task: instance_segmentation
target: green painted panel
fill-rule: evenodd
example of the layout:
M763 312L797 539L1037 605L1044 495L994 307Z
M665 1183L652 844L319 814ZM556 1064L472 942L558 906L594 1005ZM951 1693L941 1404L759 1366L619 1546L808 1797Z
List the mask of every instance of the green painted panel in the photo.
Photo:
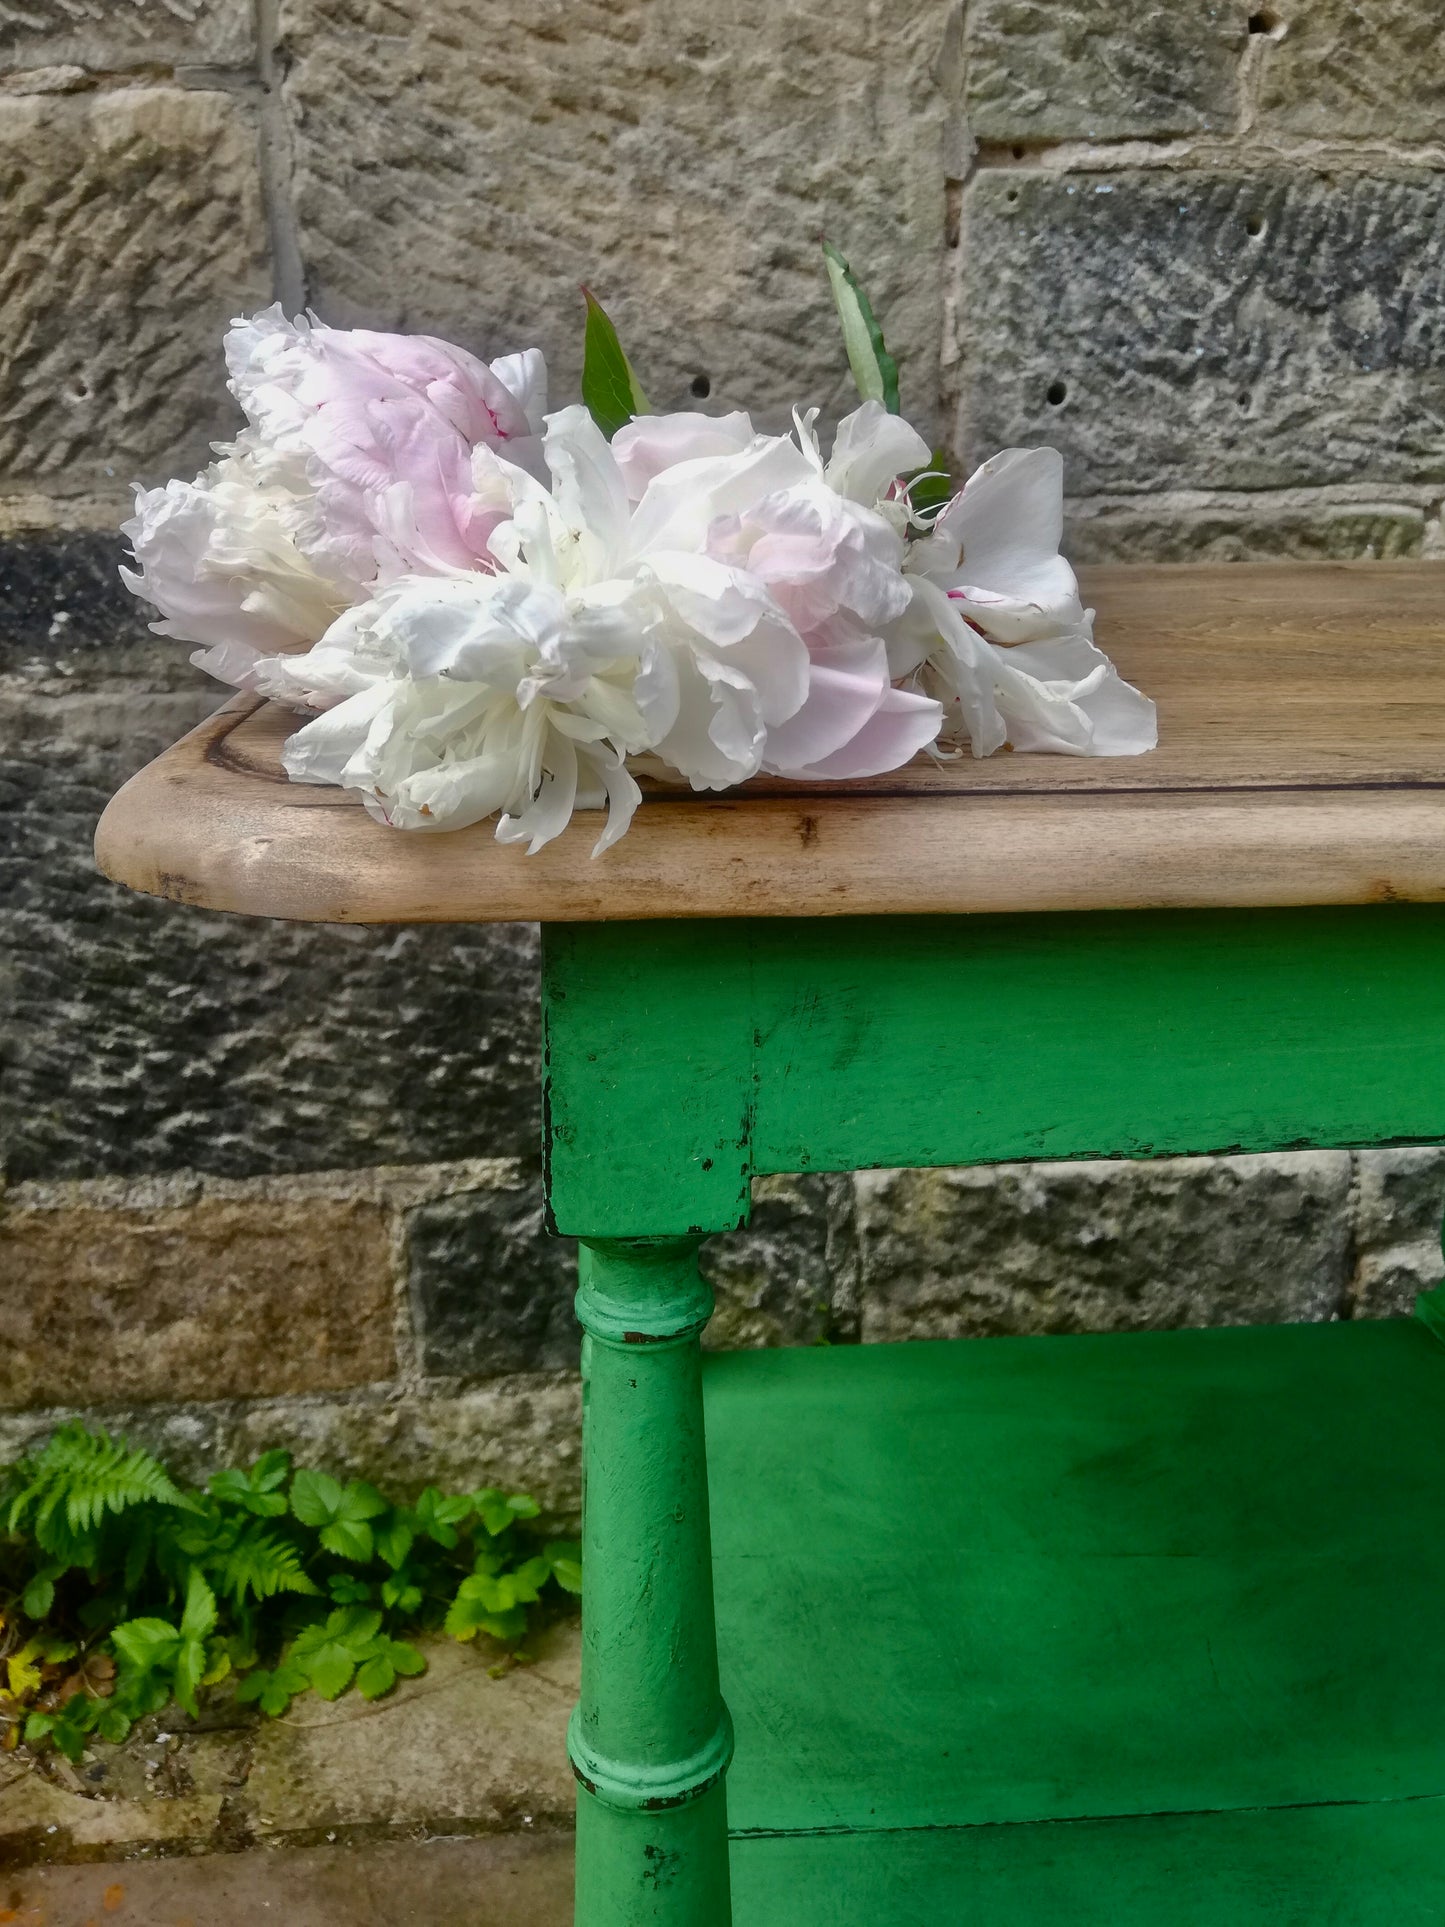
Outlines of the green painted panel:
M1445 1139L1445 906L1396 905L1347 909L551 926L544 934L550 1200L559 1228L585 1236L665 1235L726 1228L744 1217L753 1172L1265 1148Z
M1445 1643L1436 1634L1445 1581L1440 1482L1445 1461L1445 1349L1416 1320L1385 1323L781 1351L709 1357L705 1369L720 1667L738 1743L728 1791L733 1830L896 1829L1433 1796L1445 1792Z
M1436 1927L1445 1917L1445 1799L1402 1804L908 1833L750 1839L732 1843L735 1918L746 1927Z

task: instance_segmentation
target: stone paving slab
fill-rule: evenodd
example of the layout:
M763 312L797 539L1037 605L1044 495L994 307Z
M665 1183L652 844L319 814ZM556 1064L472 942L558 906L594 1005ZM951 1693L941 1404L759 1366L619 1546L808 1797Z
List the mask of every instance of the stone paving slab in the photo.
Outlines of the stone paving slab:
M0 1877L0 1922L15 1927L250 1927L272 1920L280 1927L492 1927L570 1927L572 1916L572 1836L559 1833L534 1838L500 1837L406 1841L157 1860L42 1867Z

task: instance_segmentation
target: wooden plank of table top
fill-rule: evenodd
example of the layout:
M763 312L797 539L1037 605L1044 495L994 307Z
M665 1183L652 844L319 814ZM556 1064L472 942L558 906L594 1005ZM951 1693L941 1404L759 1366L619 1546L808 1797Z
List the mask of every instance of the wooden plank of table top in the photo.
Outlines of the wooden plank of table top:
M1365 564L1122 567L1085 572L1101 643L1160 706L1160 748L1138 759L1090 759L1021 754L923 764L863 783L797 785L766 778L721 797L651 784L627 838L597 861L589 856L601 819L588 811L536 858L494 840L491 824L436 835L389 831L342 792L287 783L278 751L298 720L287 711L239 697L141 773L111 801L96 837L100 868L135 889L209 907L300 919L357 922L804 915L1330 903L1445 899L1445 571L1432 564Z

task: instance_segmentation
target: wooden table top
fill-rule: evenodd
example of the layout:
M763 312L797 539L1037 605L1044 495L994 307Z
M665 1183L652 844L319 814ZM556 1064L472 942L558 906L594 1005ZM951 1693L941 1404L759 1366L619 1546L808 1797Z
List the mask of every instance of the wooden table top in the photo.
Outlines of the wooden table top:
M589 856L601 818L587 811L537 857L495 841L492 824L433 835L388 830L341 791L288 783L277 753L298 719L280 707L240 696L132 779L109 804L96 835L97 860L105 874L139 891L205 907L295 919L349 922L584 920L693 916L798 916L1312 904L1445 899L1445 568L1427 563L1117 567L1082 572L1100 643L1159 706L1160 748L1136 759L1086 759L1021 753L922 765L864 782L795 784L764 778L722 796L651 786L627 836L596 861Z

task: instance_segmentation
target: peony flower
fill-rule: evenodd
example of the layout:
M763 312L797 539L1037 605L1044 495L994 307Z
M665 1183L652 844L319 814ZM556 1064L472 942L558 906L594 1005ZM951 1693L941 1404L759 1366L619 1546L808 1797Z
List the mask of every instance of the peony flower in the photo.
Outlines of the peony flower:
M433 339L336 330L305 320L289 323L278 306L235 322L225 341L232 386L250 424L194 482L137 491L136 515L124 525L137 564L122 579L162 612L156 631L208 646L192 659L203 669L242 688L251 686L259 657L315 643L338 614L396 573L492 567L485 544L505 512L489 513L475 501L471 477L472 452L479 446L505 447L513 461L538 463L547 372L538 351L505 357L491 365Z
M121 527L131 544L136 568L119 571L128 588L160 609L154 631L207 646L191 660L225 680L243 687L259 656L304 646L316 640L340 611L366 590L341 559L327 554L318 533L315 496L300 465L277 459L260 446L254 431L246 430L193 482L172 481L162 488L136 490L136 514Z
M701 789L736 784L760 768L770 729L795 714L808 698L808 651L765 587L745 571L706 554L670 549L652 534L677 520L648 490L634 511L613 453L585 410L576 406L548 418L544 447L552 492L491 451L476 458L478 499L495 506L505 494L512 512L492 536L496 572L398 578L335 622L314 651L261 665L256 686L278 698L333 705L289 741L282 760L293 777L357 788L371 812L402 827L456 827L502 810L497 836L538 848L564 827L574 807L609 802L609 819L598 852L623 834L640 794L622 759L646 748Z
M1058 551L1062 532L1062 458L1051 448L1006 450L983 464L934 521L930 534L911 544L905 566L912 602L890 632L891 672L939 698L945 708L944 742L969 743L976 756L987 756L1008 742L1013 748L1090 755L1133 755L1156 746L1157 718L1154 704L1124 680L1092 639L1092 612L1083 608L1072 569Z
M867 403L841 423L830 460L824 464L812 427L817 411L796 418L796 438L756 436L743 413L716 420L695 414L642 418L619 431L612 445L647 538L701 549L761 582L806 642L810 663L808 699L793 716L770 728L761 768L784 777L834 779L872 775L899 766L937 736L942 711L932 697L892 687L885 636L888 625L909 606L910 591L902 576L906 509L883 513L878 503L900 474L927 461L928 449L915 432L876 403Z
M431 337L333 329L305 318L289 322L278 305L234 324L225 342L232 391L268 446L303 453L315 484L328 544L341 551L354 571L368 570L383 582L403 573L490 567L487 542L498 519L477 508L471 482L471 452L479 446L503 448L513 464L537 467L546 394L546 364L535 349L488 365L463 350Z

